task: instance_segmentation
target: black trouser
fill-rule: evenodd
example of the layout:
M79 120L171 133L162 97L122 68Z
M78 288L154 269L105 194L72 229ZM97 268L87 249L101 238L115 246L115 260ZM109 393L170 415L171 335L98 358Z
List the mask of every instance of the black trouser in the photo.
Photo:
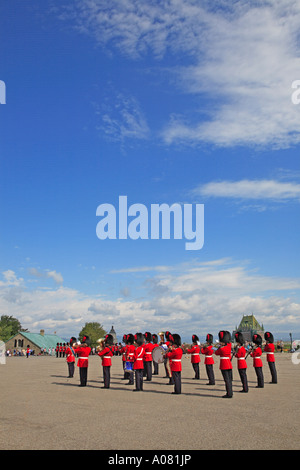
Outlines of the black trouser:
M103 370L104 386L105 388L109 388L110 386L110 367L112 366L103 366Z
M255 371L257 376L257 385L259 388L263 388L264 386L264 378L263 374L262 367L255 367Z
M174 381L174 393L177 394L181 394L181 371L172 371L172 377Z
M233 396L232 385L232 369L224 369L226 370L221 370L222 375L225 382L226 391L226 395L229 397L231 397Z
M88 368L86 367L79 367L80 381L80 382L82 386L86 386L87 382L87 374Z
M74 375L75 363L73 362L68 362L68 365L69 377L73 377Z
M195 374L195 379L200 379L200 372L199 363L192 363L192 366L194 370Z
M206 370L210 385L215 385L215 379L213 367L213 364L206 364Z
M241 381L243 386L243 390L244 392L248 392L248 384L247 377L246 368L242 368L244 369L238 369Z
M138 390L142 391L143 389L143 369L135 369L135 376L136 386L136 390Z
M146 378L147 381L151 381L152 379L152 361L144 361L144 372L147 374L143 375L147 377Z
M154 361L153 362L153 375L158 375L159 373L158 363Z
M272 379L272 383L277 383L277 373L276 369L275 362L268 362L269 367L271 374Z

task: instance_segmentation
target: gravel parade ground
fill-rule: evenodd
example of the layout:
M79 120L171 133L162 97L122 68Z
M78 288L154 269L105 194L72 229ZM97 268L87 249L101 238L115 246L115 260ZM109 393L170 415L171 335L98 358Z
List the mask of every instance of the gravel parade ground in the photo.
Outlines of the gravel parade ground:
M225 388L219 367L219 358L215 357L216 386L208 386L203 357L200 366L200 380L193 380L194 374L189 357L182 357L182 395L172 395L173 386L168 385L163 365L159 365L159 375L152 378L152 382L144 382L144 392L133 393L134 386L129 386L124 382L121 357L113 357L111 371L111 389L103 389L101 359L97 356L89 356L88 387L79 387L79 372L76 366L74 378L67 378L68 372L66 359L53 357L8 357L5 364L0 364L1 421L0 450L178 450L300 450L300 363L293 363L291 353L275 354L279 384L270 384L270 374L265 355L263 359L265 384L264 389L256 389L256 377L251 358L247 358L249 394L238 393L241 387L235 359L233 359L233 387L234 395L232 399L223 399Z

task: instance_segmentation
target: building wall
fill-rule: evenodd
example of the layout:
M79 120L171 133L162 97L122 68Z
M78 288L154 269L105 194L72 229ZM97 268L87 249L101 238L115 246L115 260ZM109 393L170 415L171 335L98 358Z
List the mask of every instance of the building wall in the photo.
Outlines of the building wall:
M26 350L28 344L32 350L33 350L36 355L40 353L41 349L36 345L26 338L20 333L19 333L5 343L6 350L8 350L12 351L15 349L18 351Z

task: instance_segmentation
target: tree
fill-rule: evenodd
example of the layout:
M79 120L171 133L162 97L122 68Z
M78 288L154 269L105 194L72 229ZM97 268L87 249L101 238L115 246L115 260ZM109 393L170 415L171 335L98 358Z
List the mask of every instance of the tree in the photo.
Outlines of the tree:
M107 334L102 325L97 322L87 322L80 332L79 337L79 338L81 342L84 335L89 336L91 342L91 346L96 346L97 344L97 340L103 337Z
M11 316L6 315L2 315L0 319L0 339L5 342L10 338L15 335L20 331L24 331L19 320Z

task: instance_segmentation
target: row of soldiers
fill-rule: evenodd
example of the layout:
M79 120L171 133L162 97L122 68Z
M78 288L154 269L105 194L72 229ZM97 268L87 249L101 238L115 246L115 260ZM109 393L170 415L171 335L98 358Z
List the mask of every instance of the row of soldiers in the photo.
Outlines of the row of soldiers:
M213 353L220 357L220 369L224 380L226 391L224 398L232 398L233 394L232 387L232 360L234 356L237 360L237 366L242 386L241 393L248 393L247 368L246 360L249 354L253 359L253 364L257 378L257 388L264 388L263 364L261 358L263 351L267 353L267 359L272 379L271 383L277 383L277 374L275 364L275 353L274 339L272 333L266 331L264 346L261 335L253 334L253 344L248 354L244 346L245 342L242 334L238 332L235 336L236 346L232 349L230 332L222 330L218 333L219 339L218 347L214 347L212 334L207 334L205 345L200 345L198 335L192 335L192 345L188 347L181 343L181 337L177 334L172 334L168 331L159 333L160 342L157 335L149 332L123 335L122 359L124 374L123 380L128 380L128 385L135 385L134 391L143 391L143 381L152 381L152 375L158 375L158 363L153 361L153 350L157 347L162 347L164 351L164 363L166 374L170 384L174 385L173 394L181 394L181 375L182 367L181 360L184 352L191 355L191 362L195 375L194 379L200 379L199 365L201 354L205 355L205 364L208 380L208 385L215 385ZM89 336L84 336L81 344L76 344L76 338L72 337L66 350L66 355L70 377L74 376L75 357L77 355L80 378L80 387L87 386L88 358L91 352ZM104 386L101 388L110 388L110 378L111 358L113 354L113 335L107 334L100 342L97 353L102 358ZM154 365L154 369L152 373L152 365Z

